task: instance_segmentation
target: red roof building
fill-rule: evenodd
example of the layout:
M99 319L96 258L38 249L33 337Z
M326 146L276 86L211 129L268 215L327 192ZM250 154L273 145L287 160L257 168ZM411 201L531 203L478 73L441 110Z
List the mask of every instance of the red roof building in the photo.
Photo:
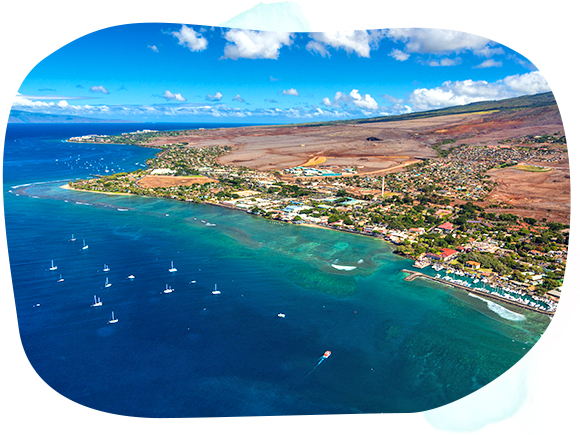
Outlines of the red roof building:
M446 260L451 257L457 254L459 252L457 251L452 249L446 248L441 248L441 256L442 256L444 260Z
M445 231L452 231L453 229L453 224L452 224L448 222L445 223L440 225L436 228L443 229Z

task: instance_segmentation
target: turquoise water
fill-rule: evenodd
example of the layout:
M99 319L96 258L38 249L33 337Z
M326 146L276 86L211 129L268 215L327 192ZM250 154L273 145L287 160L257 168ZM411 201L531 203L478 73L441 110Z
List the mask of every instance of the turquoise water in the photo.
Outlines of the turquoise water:
M409 412L423 411L455 401L495 379L523 357L550 323L546 316L473 298L466 292L421 280L406 282L400 269L412 267L410 261L393 255L390 245L379 239L270 221L242 212L211 206L132 196L116 196L61 189L67 178L87 176L87 166L71 167L73 161L99 162L104 152L116 171L138 166L156 151L110 144L104 148L62 143L60 139L78 134L71 126L52 127L46 131L9 130L5 146L4 185L7 235L17 313L23 345L30 362L42 378L60 394L89 407L117 414L156 417L234 416L310 414ZM357 266L352 272L335 270L331 263ZM333 353L311 372L326 349ZM101 298L103 307L91 307L94 294ZM120 322L107 325L112 310ZM164 295L165 285L171 285L176 291ZM70 165L60 166L56 160L69 159ZM168 272L172 260L178 272ZM49 271L51 259L59 269ZM216 284L221 295L211 294ZM113 285L104 288L106 276ZM81 249L83 238L90 248Z

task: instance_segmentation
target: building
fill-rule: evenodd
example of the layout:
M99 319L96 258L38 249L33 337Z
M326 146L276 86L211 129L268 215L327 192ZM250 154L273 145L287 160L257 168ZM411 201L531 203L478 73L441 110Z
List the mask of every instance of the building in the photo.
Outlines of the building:
M450 222L445 222L445 223L438 226L437 228L438 228L446 232L452 232L453 230L453 224L449 223Z

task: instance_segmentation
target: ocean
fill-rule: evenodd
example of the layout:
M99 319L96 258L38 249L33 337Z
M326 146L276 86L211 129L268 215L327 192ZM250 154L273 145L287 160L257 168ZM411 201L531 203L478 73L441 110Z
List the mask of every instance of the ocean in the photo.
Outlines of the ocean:
M65 143L68 137L87 134L111 134L147 129L209 128L213 125L153 124L9 124L4 149L4 197L7 238L18 326L26 355L39 376L58 393L82 405L114 414L147 417L209 417L419 412L458 400L494 380L523 357L549 326L549 317L471 296L466 292L425 280L405 281L401 269L410 268L413 262L392 254L392 246L380 239L272 221L232 209L153 198L78 192L61 188L68 181L100 173L128 171L143 167L157 150L126 145ZM357 266L353 271L337 270L331 264ZM102 306L92 307L95 296L101 299ZM108 324L113 310L118 323ZM326 350L332 351L328 358L321 358ZM169 272L172 261L177 271ZM170 285L173 293L163 292Z

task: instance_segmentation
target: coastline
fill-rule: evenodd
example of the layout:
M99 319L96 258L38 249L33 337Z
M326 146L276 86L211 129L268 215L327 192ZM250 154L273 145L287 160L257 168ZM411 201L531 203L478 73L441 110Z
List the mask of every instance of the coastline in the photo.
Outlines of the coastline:
M110 192L91 190L74 188L65 183L65 185L58 186L63 189L72 190L81 192L94 193L99 193L109 195L115 195L128 196L135 195L131 193L115 192ZM136 195L139 196L141 195Z
M416 271L409 271L404 269L403 272L410 273L408 277L413 277L411 280L418 277L448 285L469 292L500 302L512 305L551 317L555 314L555 311L547 311L536 309L527 305L512 301L510 299L497 295L490 294L457 284L442 280L436 278ZM399 254L392 247L396 246L381 234L370 234L348 229L331 227L326 225L319 225L314 223L310 223L286 221L275 219L271 219L258 215L260 217L266 220L276 221L282 223L341 232L380 239L387 243L391 248L391 252L399 257L411 260L417 260L404 254ZM91 193L101 193L109 195L118 195L127 196L131 195L148 197L148 195L143 195L119 192L111 192L77 189L67 184L59 187L65 189ZM220 207L241 212L249 213L247 211L231 205L220 203L205 201L201 201L197 204L200 204ZM165 199L187 202L183 200L174 198L165 198Z

